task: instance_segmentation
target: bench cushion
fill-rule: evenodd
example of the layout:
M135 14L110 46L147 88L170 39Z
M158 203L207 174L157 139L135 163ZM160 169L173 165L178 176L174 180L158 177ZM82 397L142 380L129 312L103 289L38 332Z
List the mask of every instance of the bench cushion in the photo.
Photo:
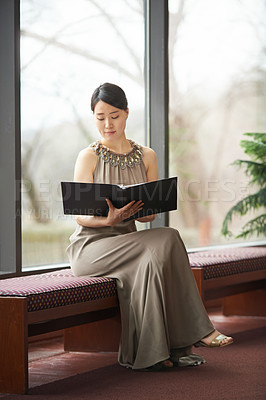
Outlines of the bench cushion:
M257 247L246 247L226 248L203 251L193 253L189 253L189 258L191 267L204 268L204 280L228 276L230 275L266 269L266 247L262 246Z
M0 280L0 296L28 297L28 311L34 311L99 299L111 297L117 295L116 286L116 280L104 277L75 277L70 269L65 269L53 272ZM204 268L204 279L210 279L222 277L240 273L266 269L266 247L240 247L236 248L227 248L189 253L189 258L191 267Z
M28 297L28 312L40 310L82 302L115 296L117 294L116 287L116 280L104 277L75 277L70 269L65 269L53 272L0 280L0 296Z

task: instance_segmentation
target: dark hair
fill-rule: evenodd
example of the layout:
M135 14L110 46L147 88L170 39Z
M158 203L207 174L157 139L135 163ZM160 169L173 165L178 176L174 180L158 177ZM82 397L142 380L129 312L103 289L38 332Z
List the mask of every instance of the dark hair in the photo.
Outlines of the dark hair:
M109 83L105 83L96 88L91 98L91 110L94 112L95 107L98 102L102 101L115 107L124 110L126 110L128 105L127 99L124 91L118 86L114 84Z

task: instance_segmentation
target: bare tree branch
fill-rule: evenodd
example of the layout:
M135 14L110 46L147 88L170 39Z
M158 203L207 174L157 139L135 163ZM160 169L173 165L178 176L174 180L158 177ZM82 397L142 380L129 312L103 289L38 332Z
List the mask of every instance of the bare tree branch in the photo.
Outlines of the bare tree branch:
M226 139L230 134L228 127L231 121L230 120L232 109L236 102L250 97L254 94L258 92L258 88L265 91L266 86L265 81L265 77L262 78L259 86L257 79L245 81L241 80L241 78L238 80L233 80L233 83L225 94L220 100L217 106L219 108L224 107L224 116L223 123L220 136L218 140L215 152L214 163L210 176L210 180L213 180L219 174L221 167L222 156L224 151Z
M120 31L110 15L106 12L104 8L100 6L98 1L92 0L90 0L90 4L91 2L101 13L106 19L119 38L122 42L125 47L128 51L132 58L135 62L135 65L138 71L139 80L142 75L142 71L140 65L140 60L136 56L135 52L130 46L125 38L124 34Z
M126 76L132 80L140 85L143 83L141 77L137 76L121 66L121 64L118 64L116 60L107 60L103 58L97 56L93 54L86 50L80 48L76 46L69 44L65 44L57 40L53 37L50 38L33 32L22 30L21 35L25 37L29 37L40 41L44 43L48 46L52 45L63 50L80 56L87 59L106 65L110 68L121 72Z
M33 213L33 219L37 222L47 222L48 220L47 216L48 212L41 212L45 209L47 211L48 207L45 205L41 205L39 199L39 192L36 186L36 182L34 180L32 171L36 170L36 163L39 162L42 139L43 132L44 132L43 128L39 128L35 133L34 138L29 142L31 143L23 141L21 167L22 165L22 178L25 183L30 184L30 189L25 193L28 199Z
M135 7L133 7L132 2L131 0L124 0L124 1L131 10L139 14L139 15L143 15L143 0L138 0L139 8Z
M61 92L60 94L60 90L57 90L56 92L57 96L61 99L63 98L69 104L72 109L73 115L75 116L77 127L79 128L80 132L85 140L91 142L92 140L89 130L87 129L87 125L84 124L77 109L72 100L69 96L63 96Z
M93 16L86 16L86 17L73 22L74 23L70 23L64 26L55 32L53 36L54 39L58 39L59 36L69 28L88 20L91 19L95 18L94 14ZM29 60L27 64L23 65L21 69L23 71L29 67L29 65L33 63L46 49L50 44L50 42L46 42L43 47Z

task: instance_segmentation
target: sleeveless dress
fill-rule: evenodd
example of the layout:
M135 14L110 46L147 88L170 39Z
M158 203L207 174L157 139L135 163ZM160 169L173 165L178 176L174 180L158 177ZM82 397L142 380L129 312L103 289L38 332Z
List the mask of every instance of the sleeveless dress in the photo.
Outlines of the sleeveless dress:
M73 272L77 276L104 276L116 279L118 296L120 305L122 329L118 360L121 365L136 369L140 369L148 367L169 358L169 354L175 350L191 346L212 332L214 328L207 314L199 294L189 262L186 250L177 230L167 227L150 229L137 231L134 220L120 223L111 227L83 227L79 225L71 236L67 251ZM118 154L111 151L98 141L90 145L98 156L97 164L94 173L94 182L129 185L147 181L145 165L142 160L143 154L142 147L131 141L132 150L126 154Z

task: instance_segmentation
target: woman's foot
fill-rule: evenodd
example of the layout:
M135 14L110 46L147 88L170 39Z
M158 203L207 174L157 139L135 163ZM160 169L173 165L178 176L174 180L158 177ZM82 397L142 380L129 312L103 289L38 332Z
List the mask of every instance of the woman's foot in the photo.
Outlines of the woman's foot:
M233 338L222 334L216 330L215 329L212 333L205 337L195 344L195 347L222 347L230 344L233 343Z
M165 360L159 363L160 364L161 364L164 369L167 368L171 368L173 367L173 363L170 359L166 359L168 360Z
M166 360L159 362L149 367L142 369L142 371L147 371L151 372L155 371L170 370L172 367L173 369L173 363L170 359L166 359Z

